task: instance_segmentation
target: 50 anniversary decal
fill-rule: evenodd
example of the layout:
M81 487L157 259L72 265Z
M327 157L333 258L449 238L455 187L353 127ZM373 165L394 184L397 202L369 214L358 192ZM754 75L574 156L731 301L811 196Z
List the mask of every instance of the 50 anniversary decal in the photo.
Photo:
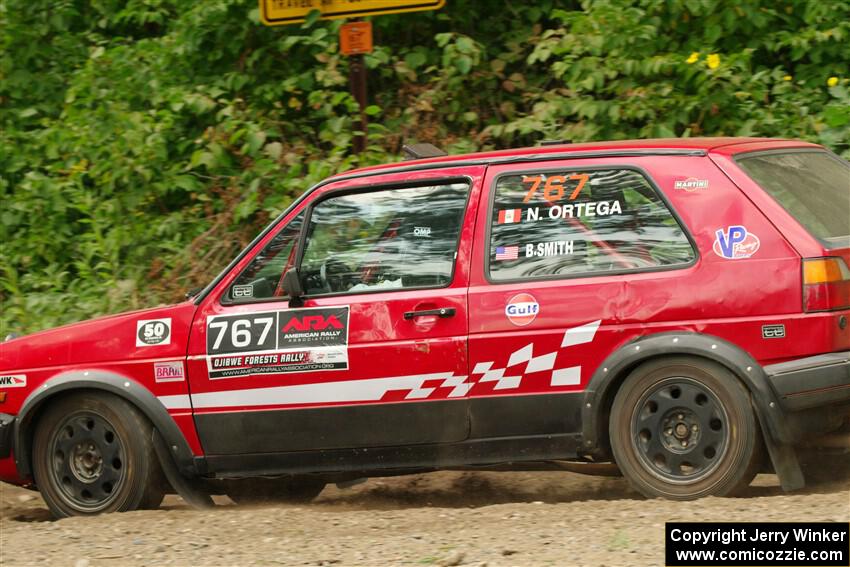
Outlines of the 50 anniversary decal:
M348 369L348 338L349 306L311 308L217 316L210 316L207 321L207 362L210 379L241 377L253 375Z

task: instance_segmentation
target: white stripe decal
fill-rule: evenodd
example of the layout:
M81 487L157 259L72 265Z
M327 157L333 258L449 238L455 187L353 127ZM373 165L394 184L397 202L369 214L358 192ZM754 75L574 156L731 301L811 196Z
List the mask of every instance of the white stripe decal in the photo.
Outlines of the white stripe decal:
M581 385L581 366L554 369L558 352L552 352L534 357L534 347L532 342L509 355L508 367L526 363L525 372L515 376L516 370L512 370L511 375L505 376L507 368L493 368L494 361L479 362L474 365L473 376L483 374L476 382L465 376L457 376L452 372L318 383L262 388L232 390L186 395L162 396L158 398L169 410L266 406L311 404L377 402L390 392L405 392L404 400L417 400L430 398L439 388L453 388L446 396L452 398L466 396L476 383L496 382L492 390L508 390L518 388L525 374L551 370L550 386L556 387ZM593 340L602 321L598 320L566 331L562 339L561 348L588 343Z
M551 386L567 386L580 384L581 380L581 366L575 366L567 368L555 370L552 374L551 381Z
M578 327L572 328L566 331L561 344L562 348L591 342L596 334L597 330L601 323L601 319Z
M159 396L158 399L168 409L191 409L190 397L187 395L171 395L169 396Z
M344 402L352 403L374 401L380 401L383 396L390 391L407 390L422 391L424 382L431 380L443 380L447 382L446 386L455 386L456 377L450 372L432 374L343 381L229 391L192 394L192 403L195 409L223 407L244 407L276 405L310 404ZM449 396L458 395L456 387Z

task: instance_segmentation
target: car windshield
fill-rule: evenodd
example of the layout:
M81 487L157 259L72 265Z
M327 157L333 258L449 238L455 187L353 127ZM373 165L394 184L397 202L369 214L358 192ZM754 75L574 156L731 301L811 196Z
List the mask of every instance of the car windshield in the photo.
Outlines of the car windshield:
M799 221L812 234L832 246L850 246L850 163L823 151L796 151L791 152L757 154L740 156L736 160L740 167Z

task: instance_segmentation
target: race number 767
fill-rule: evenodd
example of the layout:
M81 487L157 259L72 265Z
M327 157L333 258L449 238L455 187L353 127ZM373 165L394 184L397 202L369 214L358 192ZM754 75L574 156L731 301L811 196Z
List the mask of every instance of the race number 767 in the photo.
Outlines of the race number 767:
M575 174L570 176L556 175L551 175L544 179L543 175L529 176L524 176L522 180L522 184L530 184L523 199L523 203L529 203L542 184L543 199L552 202L562 200L566 192L565 184L569 180L579 182L569 195L568 200L575 200L585 186L590 176L586 174Z
M209 333L208 348L210 352L233 352L271 349L275 348L275 337L273 331L275 323L275 317L271 315L259 315L236 318L216 319L208 324Z

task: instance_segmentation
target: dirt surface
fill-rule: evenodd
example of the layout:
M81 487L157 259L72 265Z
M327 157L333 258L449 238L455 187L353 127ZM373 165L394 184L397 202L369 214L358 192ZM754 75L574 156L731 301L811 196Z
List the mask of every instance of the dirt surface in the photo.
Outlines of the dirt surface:
M759 475L745 497L730 499L711 498L685 503L645 499L634 493L623 479L590 477L563 472L542 473L446 472L372 480L345 490L329 485L313 504L234 507L226 497L217 497L218 507L207 511L192 510L177 496L168 496L160 509L53 521L38 493L0 483L0 565L67 565L77 567L107 565L469 565L646 566L663 564L664 523L670 521L850 521L850 481L845 456L840 464L826 459L818 465L819 472L841 471L841 476L794 494L782 494L774 475Z

